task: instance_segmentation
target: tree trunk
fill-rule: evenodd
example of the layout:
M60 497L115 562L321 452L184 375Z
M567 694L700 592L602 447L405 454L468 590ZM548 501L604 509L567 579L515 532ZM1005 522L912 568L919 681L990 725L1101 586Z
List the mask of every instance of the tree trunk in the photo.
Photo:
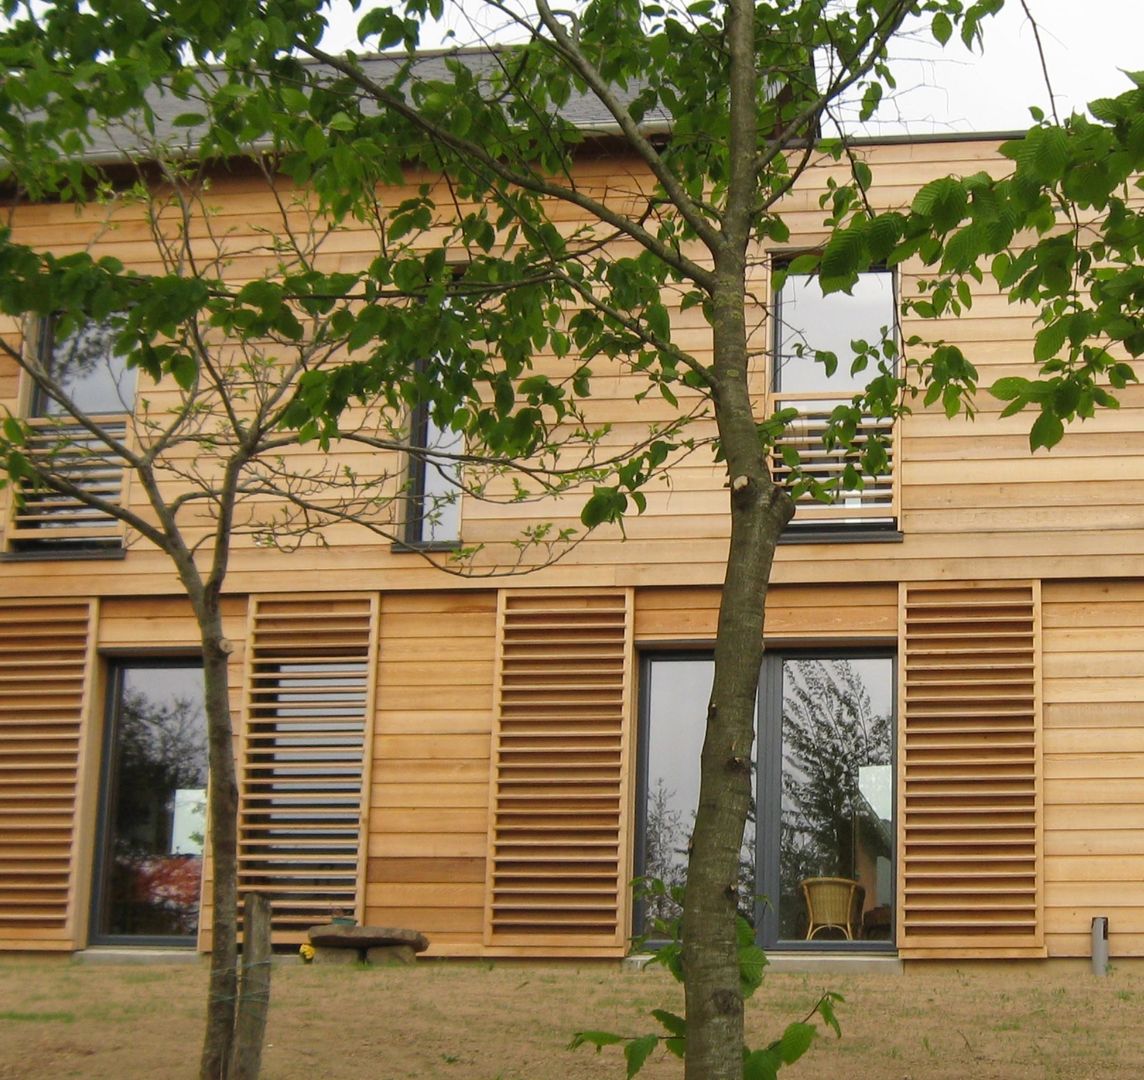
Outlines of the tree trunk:
M237 977L237 786L228 684L229 643L224 639L218 601L210 596L195 602L202 640L210 773L209 788L210 841L213 864L212 904L213 926L207 1020L200 1065L200 1080L226 1080L235 1025Z
M686 989L687 1046L685 1073L687 1080L742 1080L743 1004L739 978L736 919L740 850L751 797L751 766L759 673L762 660L765 599L776 542L794 509L790 498L773 484L756 429L747 383L748 365L742 258L732 254L725 267L716 267L720 280L713 298L714 390L715 413L730 484L731 536L716 639L713 687L702 754L699 802L690 848L683 918L683 960Z
M271 907L269 899L263 895L252 893L246 896L244 910L244 935L242 955L242 977L235 1024L234 1044L229 1080L258 1080L270 997L271 931Z

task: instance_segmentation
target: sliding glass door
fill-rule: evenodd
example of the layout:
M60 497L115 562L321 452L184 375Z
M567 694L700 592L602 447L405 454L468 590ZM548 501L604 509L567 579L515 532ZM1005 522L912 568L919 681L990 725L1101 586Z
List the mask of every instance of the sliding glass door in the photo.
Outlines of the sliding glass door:
M769 656L767 661L760 715L769 752L765 759L766 815L760 824L759 845L766 852L760 893L770 899L763 921L767 943L888 941L892 932L894 833L893 722L893 661L888 657L834 654Z
M754 919L765 944L807 948L885 948L892 942L894 861L894 662L890 655L841 651L768 653L761 678L756 746L756 794L744 839L739 882L742 910ZM642 667L640 791L637 873L679 886L685 879L687 851L698 797L698 764L712 674L712 657L701 653L646 655ZM671 908L665 900L649 900L640 911L643 916L665 915Z
M99 833L94 881L92 943L193 943L197 934L206 820L207 751L201 665L190 661L146 661L115 663L111 669L104 747Z

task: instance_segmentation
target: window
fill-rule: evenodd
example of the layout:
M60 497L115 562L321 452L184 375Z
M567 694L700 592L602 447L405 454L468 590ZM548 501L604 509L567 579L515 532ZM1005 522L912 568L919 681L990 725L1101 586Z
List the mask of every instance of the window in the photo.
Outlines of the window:
M178 940L193 943L198 927L206 821L207 745L201 666L196 663L136 661L116 664L112 669L104 748L103 777L91 940L95 942Z
M776 361L774 369L774 390L785 395L827 393L837 398L848 396L863 388L875 372L869 368L852 375L850 370L854 352L850 342L860 340L875 346L886 333L892 337L896 320L893 274L888 271L871 271L860 275L850 294L842 293L823 294L817 275L789 274L776 298ZM839 363L833 374L827 377L825 366L815 359L815 351L835 353Z
M53 320L44 320L38 338L38 359L41 367L73 405L74 413L39 384L33 387L29 404L30 437L27 451L47 479L55 478L110 505L120 504L125 468L101 439L75 420L75 414L98 418L98 427L111 438L124 439L133 405L135 374L115 347L115 331L108 323L92 321L66 336L57 336ZM58 491L45 484L23 483L8 531L8 549L14 553L75 555L121 548L123 527L114 516L67 491Z
M813 941L888 941L892 936L894 833L893 721L893 662L891 657L840 653L768 655L760 711L762 739L767 749L760 772L760 788L773 793L760 824L759 843L764 853L760 893L770 898L762 919L767 943ZM829 911L831 897L844 896L842 911Z
M45 372L73 402L79 412L89 416L130 413L133 407L135 370L126 366L126 359L115 347L116 330L108 322L90 321L65 337L57 336L54 320L46 320L41 327L38 359ZM70 415L63 405L37 386L33 394L31 416L36 417L53 417Z
M408 510L405 532L405 543L417 547L455 547L460 539L461 517L461 467L455 456L463 452L464 441L462 433L443 428L432 416L428 405L420 404L413 412L410 429L410 459L408 489Z
M756 784L740 859L740 906L766 945L803 945L812 933L813 947L885 948L892 939L894 850L893 659L888 654L827 652L767 653L759 695ZM671 885L683 885L699 786L699 760L713 670L710 653L667 653L645 657L642 667L639 835L636 856L636 875L657 877ZM832 919L819 891L832 888L844 895L844 918ZM648 916L670 915L670 905L653 897L637 915L637 932Z
M796 407L800 415L776 442L772 460L773 473L780 482L793 478L793 470L784 456L784 450L798 453L803 476L826 487L832 498L828 504L816 498L812 490L799 494L793 528L832 526L883 528L897 525L893 468L892 421L871 416L865 419L856 439L857 446L875 434L889 445L890 467L879 475L864 475L861 488L840 488L837 483L848 461L845 451L825 448L822 440L833 409L865 387L878 370L872 361L863 371L851 373L856 341L876 350L885 337L893 342L896 323L895 277L891 271L877 270L860 274L850 293L823 294L817 275L790 273L775 298L774 359L771 392L773 409ZM815 357L816 352L832 352L839 362L831 375Z

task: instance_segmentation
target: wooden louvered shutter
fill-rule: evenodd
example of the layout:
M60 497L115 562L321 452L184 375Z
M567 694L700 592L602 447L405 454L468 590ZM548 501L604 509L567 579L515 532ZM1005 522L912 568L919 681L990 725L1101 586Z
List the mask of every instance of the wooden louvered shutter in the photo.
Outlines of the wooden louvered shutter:
M486 945L602 952L622 948L625 941L628 735L625 721L630 697L632 639L630 595L623 591L583 593L502 593L497 695L498 717L493 760Z
M275 941L303 940L306 927L328 920L336 907L361 917L361 869L364 863L363 799L367 783L376 650L377 596L330 596L307 598L253 600L247 665L244 737L242 741L239 858L239 892L260 891L271 897Z
M73 948L75 830L83 731L91 675L93 605L87 602L10 602L0 605L0 947L25 947L30 941L59 942L59 947Z
M1039 673L1039 583L991 585L903 586L904 660L901 666L904 764L899 943L902 955L992 955L1038 953L1042 948Z

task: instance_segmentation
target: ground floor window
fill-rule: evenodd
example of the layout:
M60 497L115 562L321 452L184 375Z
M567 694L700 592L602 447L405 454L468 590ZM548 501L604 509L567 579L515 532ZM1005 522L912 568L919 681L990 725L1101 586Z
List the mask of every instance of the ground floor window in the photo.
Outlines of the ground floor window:
M740 904L768 945L865 947L871 941L885 946L892 941L894 861L894 664L891 656L866 652L768 652L760 681L755 763L755 789L740 861ZM666 653L645 656L642 667L639 837L636 872L677 885L684 881L689 840L698 798L699 758L714 663L709 653ZM649 915L665 915L668 903L657 899L639 910L637 932Z
M91 939L96 943L194 940L198 926L206 820L207 746L201 665L193 662L156 661L118 662L111 666L104 745L99 832L95 872Z

